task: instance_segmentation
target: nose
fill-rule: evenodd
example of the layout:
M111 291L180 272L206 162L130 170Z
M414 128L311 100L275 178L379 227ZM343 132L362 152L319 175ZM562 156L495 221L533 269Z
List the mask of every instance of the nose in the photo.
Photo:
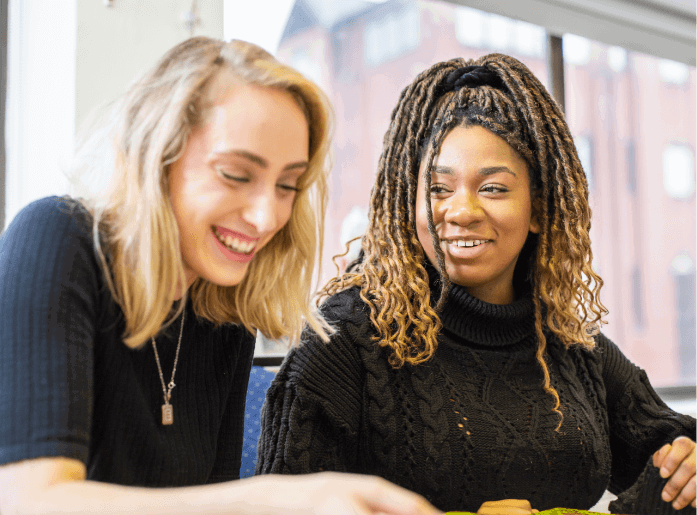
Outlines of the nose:
M483 220L485 216L484 210L477 195L470 192L458 192L453 195L443 204L442 208L444 212L443 218L446 223L451 223L465 227Z
M275 230L277 223L277 214L276 197L274 192L267 192L263 191L252 194L247 197L243 210L242 217L245 222L254 227L259 234L261 234Z

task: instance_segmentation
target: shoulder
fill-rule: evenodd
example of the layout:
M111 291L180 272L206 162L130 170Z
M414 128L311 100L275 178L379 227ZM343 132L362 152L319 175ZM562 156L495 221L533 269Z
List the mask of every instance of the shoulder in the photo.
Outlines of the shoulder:
M89 223L90 217L86 209L78 200L68 197L50 196L33 201L26 206L18 213L12 223L21 224L41 222L42 224L65 225L75 224L81 228L84 228L85 223Z
M358 348L367 338L361 334L365 325L370 323L369 311L360 298L360 289L351 288L334 295L327 299L320 308L323 315L334 331L330 336L329 342L325 342L309 328L304 331L300 345L290 351L284 363L285 371L293 381L316 383L319 389L327 377L360 377L360 371L362 367L360 354ZM342 373L337 375L338 370Z
M361 298L360 293L360 289L357 285L332 295L320 307L322 314L328 322L338 322L347 321L360 322L369 318L370 311L368 307Z
M22 248L26 248L34 242L39 242L42 246L42 253L52 246L60 247L72 244L76 240L91 241L91 216L80 202L69 197L60 197L54 196L40 199L32 202L23 208L14 218L0 240L14 240L22 242Z

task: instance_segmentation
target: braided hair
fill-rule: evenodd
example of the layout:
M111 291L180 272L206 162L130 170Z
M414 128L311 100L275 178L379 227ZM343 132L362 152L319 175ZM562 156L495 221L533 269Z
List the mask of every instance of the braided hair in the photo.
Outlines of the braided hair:
M354 285L361 286L361 297L370 309L371 320L377 330L376 343L391 348L390 364L395 367L425 362L435 353L441 323L438 314L445 302L450 286L440 242L433 223L430 195L425 195L429 228L443 285L436 306L431 305L425 254L415 231L415 203L421 159L426 159L424 189L430 191L432 167L444 138L453 127L480 125L502 138L524 158L529 168L533 203L540 223L540 235L530 234L518 260L532 288L538 349L536 355L544 375L543 389L555 398L555 410L561 417L559 396L552 386L546 360L547 330L555 334L565 346L579 345L592 350L599 325L607 311L598 298L603 281L591 268L592 254L589 236L591 213L588 203L587 181L562 112L541 83L523 63L506 55L490 54L475 60L454 59L436 64L423 72L403 90L391 116L390 126L384 138L376 182L372 191L368 229L362 240L362 250L358 260L342 275L331 280L320 294L329 295Z

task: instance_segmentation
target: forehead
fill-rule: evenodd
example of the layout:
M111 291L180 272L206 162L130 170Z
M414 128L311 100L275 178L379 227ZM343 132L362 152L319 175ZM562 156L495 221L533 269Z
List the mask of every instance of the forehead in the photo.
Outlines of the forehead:
M434 173L447 173L477 171L482 168L493 167L506 167L515 172L528 171L528 165L521 155L502 138L482 126L456 126L445 135L433 160ZM425 167L428 162L428 153L421 162L420 170L425 173Z
M201 128L208 138L213 151L218 151L235 148L244 148L253 150L261 145L266 152L292 151L303 154L295 157L306 159L309 145L308 124L303 111L289 92L276 88L238 83L228 88L208 107L208 115Z

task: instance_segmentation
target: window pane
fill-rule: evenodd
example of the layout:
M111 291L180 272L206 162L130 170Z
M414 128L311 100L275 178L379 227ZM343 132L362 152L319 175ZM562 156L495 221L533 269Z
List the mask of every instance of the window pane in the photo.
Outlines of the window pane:
M321 285L337 273L331 257L346 251L345 243L356 235L365 218L384 135L388 127L390 115L402 90L422 71L432 64L455 57L475 58L494 51L507 53L520 59L547 85L546 34L540 27L441 1L421 1L376 3L358 2L352 12L342 0L327 0L322 3L324 13L337 12L337 18L321 23L319 16L310 24L308 11L294 10L295 15L304 17L302 23L291 16L287 26L296 27L281 40L277 54L280 60L294 65L293 56L310 54L324 72L322 86L329 95L337 113L333 145L333 167L331 177L331 195L326 222L324 257ZM323 48L324 54L303 51L307 47ZM343 267L346 263L346 257L336 260Z
M646 370L654 386L694 385L695 310L694 263L695 255L695 167L694 163L695 119L695 68L569 35L562 40L564 45L567 119L583 162L587 147L592 157L590 172L594 266L605 281L601 299L610 312L603 331L621 347L631 360Z

